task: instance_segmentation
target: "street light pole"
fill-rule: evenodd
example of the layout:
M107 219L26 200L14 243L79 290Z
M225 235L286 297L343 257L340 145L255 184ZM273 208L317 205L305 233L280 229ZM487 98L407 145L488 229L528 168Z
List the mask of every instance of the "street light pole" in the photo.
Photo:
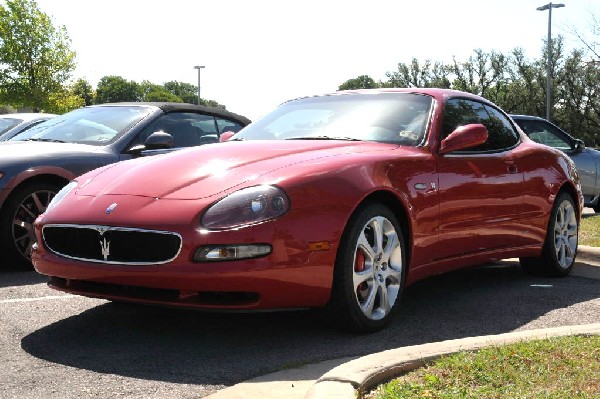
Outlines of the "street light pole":
M204 66L200 66L198 65L193 68L198 70L198 105L200 105L200 95L201 89L200 85L201 81L200 75L201 77L201 69L206 67Z
M542 11L549 10L548 19L548 27L547 50L547 59L546 72L547 76L546 89L546 119L550 121L551 107L551 92L552 88L551 81L551 73L552 51L551 26L552 12L552 8L558 8L565 7L563 3L554 4L551 2L543 6L537 8L538 11Z

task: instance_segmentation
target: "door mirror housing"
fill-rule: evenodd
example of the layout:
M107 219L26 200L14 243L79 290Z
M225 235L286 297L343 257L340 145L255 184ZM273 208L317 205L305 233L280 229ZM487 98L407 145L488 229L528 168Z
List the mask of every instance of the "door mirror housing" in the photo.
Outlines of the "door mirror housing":
M169 134L162 131L158 131L151 134L146 140L143 144L139 144L129 148L126 152L135 156L139 156L143 151L150 150L170 149L173 145L173 137Z
M144 144L146 150L165 149L172 148L173 144L173 137L169 134L162 131L158 131L151 134L146 140Z
M580 139L576 139L575 142L574 147L574 151L579 152L583 151L585 148L585 143Z
M444 154L477 146L485 143L488 138L488 130L483 124L467 124L469 125L464 125L457 128L441 142L439 153Z

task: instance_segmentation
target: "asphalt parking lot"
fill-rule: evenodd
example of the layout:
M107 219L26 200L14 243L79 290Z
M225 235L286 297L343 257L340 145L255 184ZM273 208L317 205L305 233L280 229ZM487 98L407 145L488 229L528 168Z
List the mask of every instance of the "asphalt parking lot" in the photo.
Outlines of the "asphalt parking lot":
M319 325L307 311L260 313L210 313L120 304L58 293L46 287L45 278L33 272L0 272L0 382L5 398L85 398L108 397L147 398L199 398L239 382L274 371L323 360L362 355L403 346L443 340L555 326L594 323L600 318L600 291L598 281L574 276L558 279L533 277L523 274L515 262L505 261L497 264L456 272L417 283L405 292L401 310L387 329L372 335L355 335L338 332Z

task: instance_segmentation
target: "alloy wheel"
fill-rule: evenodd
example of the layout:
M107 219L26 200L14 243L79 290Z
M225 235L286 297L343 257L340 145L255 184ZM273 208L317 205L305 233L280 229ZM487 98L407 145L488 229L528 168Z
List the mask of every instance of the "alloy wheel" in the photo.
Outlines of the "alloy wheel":
M402 247L395 229L391 221L384 217L378 216L369 220L362 229L358 238L354 253L353 282L355 297L362 312L366 317L372 320L381 320L390 312L396 301L400 292L403 272L402 255Z
M569 267L571 265L576 254L578 239L578 228L576 212L571 202L569 201L563 201L560 205L557 211L554 227L554 247L556 254L556 258L560 267L565 268Z
M17 250L24 258L29 259L31 255L31 248L36 239L35 236L33 225L37 217L45 211L48 205L57 192L49 190L39 190L31 193L24 198L18 206L13 218L12 229L12 234L14 245Z

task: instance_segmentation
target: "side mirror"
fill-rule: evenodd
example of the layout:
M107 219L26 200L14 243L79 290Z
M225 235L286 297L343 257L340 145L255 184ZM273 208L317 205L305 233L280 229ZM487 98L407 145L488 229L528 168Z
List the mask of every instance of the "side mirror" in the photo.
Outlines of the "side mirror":
M585 143L580 139L576 139L575 142L574 149L576 152L580 152L584 150L585 148Z
M173 144L173 138L170 134L160 131L151 134L146 140L144 144L146 150L165 149L172 148Z
M237 133L230 131L226 131L221 134L219 138L219 142L223 142L228 141L231 137L235 135Z
M439 153L444 154L477 146L485 143L488 138L488 130L483 124L469 124L468 125L460 126L456 129L441 142Z
M151 134L146 140L143 144L139 144L129 148L126 152L135 156L139 156L143 151L148 150L167 149L172 148L173 144L173 138L170 134L160 131L158 131Z

